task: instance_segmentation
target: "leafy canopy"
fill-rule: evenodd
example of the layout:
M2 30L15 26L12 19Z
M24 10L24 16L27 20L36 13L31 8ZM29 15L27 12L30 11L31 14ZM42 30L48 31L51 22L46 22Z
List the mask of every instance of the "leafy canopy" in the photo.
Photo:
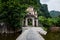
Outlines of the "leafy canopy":
M18 28L22 26L22 20L24 17L26 13L26 11L24 11L28 8L26 7L32 6L37 10L39 6L39 2L38 4L39 0L0 0L0 22L3 22L14 28Z

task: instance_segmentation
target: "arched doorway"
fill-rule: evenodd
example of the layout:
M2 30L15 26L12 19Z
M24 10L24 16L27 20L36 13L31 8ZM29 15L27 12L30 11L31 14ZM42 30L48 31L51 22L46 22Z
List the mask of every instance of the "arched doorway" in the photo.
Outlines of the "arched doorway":
M32 26L32 19L28 19L28 26Z

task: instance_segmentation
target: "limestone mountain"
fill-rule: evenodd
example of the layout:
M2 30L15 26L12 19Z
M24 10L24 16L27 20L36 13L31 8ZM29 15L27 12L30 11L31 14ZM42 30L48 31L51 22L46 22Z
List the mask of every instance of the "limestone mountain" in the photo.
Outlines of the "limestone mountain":
M50 14L49 13L47 4L41 4L40 9L39 16L50 17Z
M51 11L50 12L50 16L53 17L58 17L60 14L60 12L58 11L53 10Z

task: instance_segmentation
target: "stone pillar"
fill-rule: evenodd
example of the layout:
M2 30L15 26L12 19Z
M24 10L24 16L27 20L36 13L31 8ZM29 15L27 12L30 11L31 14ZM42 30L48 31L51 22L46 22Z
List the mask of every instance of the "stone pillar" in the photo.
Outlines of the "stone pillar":
M38 19L36 19L36 25L38 28Z
M25 26L28 26L28 19L26 18L25 22Z
M35 26L35 22L33 17L32 19L32 23L33 27Z
M22 26L24 26L24 18L22 21Z

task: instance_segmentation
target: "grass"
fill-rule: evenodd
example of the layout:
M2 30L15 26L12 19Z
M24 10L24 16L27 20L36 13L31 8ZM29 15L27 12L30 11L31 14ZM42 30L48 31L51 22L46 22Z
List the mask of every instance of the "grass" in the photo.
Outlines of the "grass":
M44 40L60 40L60 32L55 31L57 32L52 32L46 28L43 29L47 31L48 30L47 34L44 36L42 36L46 39Z
M51 32L49 31L45 37L44 35L45 40L60 40L60 32Z

